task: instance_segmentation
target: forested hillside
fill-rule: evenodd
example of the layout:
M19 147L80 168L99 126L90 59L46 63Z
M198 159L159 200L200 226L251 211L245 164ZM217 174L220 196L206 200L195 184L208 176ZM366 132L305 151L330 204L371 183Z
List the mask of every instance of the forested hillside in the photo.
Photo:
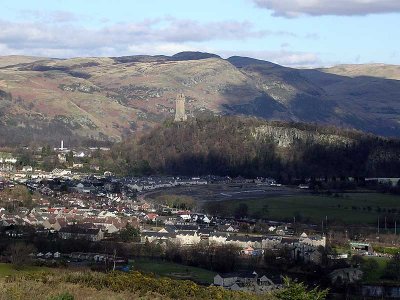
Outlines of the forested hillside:
M356 131L348 131L337 128L298 123L270 122L254 118L230 117L211 117L207 118L192 119L187 122L177 123L170 121L165 122L140 138L130 138L115 146L107 157L101 157L98 162L105 168L124 174L158 173L188 175L199 175L212 174L255 177L260 176L272 176L277 178L288 179L307 177L353 177L376 176L393 177L400 176L400 141L396 139L389 139L366 134Z

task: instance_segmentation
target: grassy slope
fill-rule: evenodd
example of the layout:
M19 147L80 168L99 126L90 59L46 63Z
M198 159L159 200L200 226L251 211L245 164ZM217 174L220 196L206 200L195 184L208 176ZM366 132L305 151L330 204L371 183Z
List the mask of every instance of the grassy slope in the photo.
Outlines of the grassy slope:
M171 277L177 279L187 279L195 281L195 282L211 284L216 273L211 271L200 268L192 267L174 263L168 262L157 261L146 259L135 259L133 263L134 269L144 272L149 272L161 276Z
M363 259L370 260L374 260L378 262L378 268L372 271L365 274L364 274L363 278L363 282L366 283L374 283L379 282L381 278L384 274L386 266L389 260L388 258L382 257L372 257L370 258L365 258Z
M233 200L223 202L229 211L233 213L236 207L241 203L245 203L248 205L250 214L261 213L261 217L267 218L273 220L277 220L292 219L296 214L300 214L304 219L308 218L314 222L318 222L328 216L328 220L335 220L350 224L366 223L371 224L375 223L379 214L375 211L377 207L384 208L399 208L400 204L400 197L398 196L370 193L366 194L362 193L358 194L347 194L343 197L338 198L325 196L307 195L276 197L248 200L244 201L238 200ZM372 208L368 212L368 206ZM353 206L358 209L352 209Z
M62 299L56 296L68 293L74 297L74 300L101 299L107 300L150 299L202 299L206 300L217 299L229 299L233 300L246 299L258 300L261 299L273 299L273 295L265 295L261 297L254 294L241 292L232 292L216 287L208 287L200 286L188 280L175 280L167 278L154 278L152 275L148 276L138 272L124 273L117 272L108 274L92 272L77 272L57 269L57 272L23 273L5 278L0 275L0 300L26 299L41 300L47 300Z
M43 300L64 299L56 297L67 293L73 296L75 300L156 300L161 300L159 299L167 300L171 298L163 296L154 293L150 293L142 294L126 291L115 292L108 289L97 289L74 284L60 282L51 284L37 281L20 279L12 282L0 278L0 300L22 300L26 299L39 300Z

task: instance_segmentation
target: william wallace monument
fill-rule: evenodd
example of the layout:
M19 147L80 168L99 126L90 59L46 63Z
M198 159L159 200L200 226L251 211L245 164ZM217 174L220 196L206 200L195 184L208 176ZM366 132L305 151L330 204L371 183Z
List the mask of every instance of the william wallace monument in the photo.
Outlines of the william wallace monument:
M177 95L176 102L175 118L174 121L177 122L187 121L187 116L185 110L185 104L186 100L184 95L185 94L181 93Z

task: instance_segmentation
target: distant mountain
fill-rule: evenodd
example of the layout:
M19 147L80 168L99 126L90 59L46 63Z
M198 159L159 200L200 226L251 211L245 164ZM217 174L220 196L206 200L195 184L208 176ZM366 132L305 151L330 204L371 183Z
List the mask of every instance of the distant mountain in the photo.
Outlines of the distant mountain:
M187 97L187 113L192 116L217 115L248 115L273 120L312 122L351 128L386 136L400 136L400 72L398 66L375 65L341 66L323 69L293 69L257 59L236 56L225 60L214 54L195 52L184 52L169 56L141 56L58 59L17 56L0 57L0 135L4 137L0 142L0 146L6 144L28 143L33 140L53 143L62 138L70 142L77 142L88 139L116 141L127 135L143 133L174 114L174 98L182 91Z
M365 76L382 78L400 80L400 66L396 65L374 64L364 64L358 65L353 64L349 65L339 65L334 67L319 69L324 72L327 73L351 77L356 77Z

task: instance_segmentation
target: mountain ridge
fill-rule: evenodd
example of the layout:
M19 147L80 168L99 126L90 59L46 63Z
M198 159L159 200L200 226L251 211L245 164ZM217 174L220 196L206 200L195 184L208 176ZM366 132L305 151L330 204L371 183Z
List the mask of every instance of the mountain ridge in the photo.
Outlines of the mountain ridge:
M159 55L154 56L140 55L121 57L94 57L63 59L26 57L18 56L0 57L0 134L12 137L13 143L25 143L33 140L56 141L62 137L67 140L80 140L118 141L125 136L145 132L174 114L174 100L177 93L185 92L187 113L194 117L209 115L247 115L273 120L311 122L361 130L379 135L400 136L400 79L400 67L376 65L341 66L321 69L296 69L253 58L236 56L224 59L215 54L198 52L182 52L171 56Z

